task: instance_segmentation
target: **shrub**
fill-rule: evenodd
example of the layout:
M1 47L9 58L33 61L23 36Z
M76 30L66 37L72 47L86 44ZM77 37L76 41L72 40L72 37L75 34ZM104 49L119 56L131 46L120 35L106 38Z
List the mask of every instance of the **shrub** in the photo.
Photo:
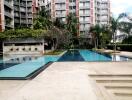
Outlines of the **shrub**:
M132 36L126 38L121 42L124 44L132 44Z
M128 51L132 51L132 44L117 44L116 47L117 50ZM110 49L114 49L114 44L109 44L111 45L107 45L107 48Z

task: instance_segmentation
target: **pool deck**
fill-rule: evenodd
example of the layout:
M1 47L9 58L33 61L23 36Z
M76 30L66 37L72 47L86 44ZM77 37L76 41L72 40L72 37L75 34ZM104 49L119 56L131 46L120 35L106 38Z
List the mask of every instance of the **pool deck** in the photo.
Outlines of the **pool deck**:
M55 62L45 70L38 75L38 76L31 80L0 80L0 100L132 100L132 62Z

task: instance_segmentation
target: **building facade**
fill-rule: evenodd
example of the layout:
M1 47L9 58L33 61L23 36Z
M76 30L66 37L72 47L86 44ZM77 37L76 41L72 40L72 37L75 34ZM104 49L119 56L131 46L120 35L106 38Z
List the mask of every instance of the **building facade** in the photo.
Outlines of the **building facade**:
M37 12L39 7L38 2L38 0L0 0L0 32L6 30L6 29L10 29L22 27L32 27L33 23L33 18L34 16Z
M31 27L33 23L33 11L32 4L33 4L32 0L14 0L14 23L15 27Z
M0 0L0 31L7 30L5 29L10 29L14 28L14 18L13 5L13 0Z
M52 0L46 4L46 7L49 12L50 12L52 20L53 19L58 18L65 22L66 20L67 15L70 13L74 13L78 19L79 21L79 35L82 36L80 35L84 36L88 35L88 31L91 25L99 24L102 25L109 24L110 12L110 1L108 0Z

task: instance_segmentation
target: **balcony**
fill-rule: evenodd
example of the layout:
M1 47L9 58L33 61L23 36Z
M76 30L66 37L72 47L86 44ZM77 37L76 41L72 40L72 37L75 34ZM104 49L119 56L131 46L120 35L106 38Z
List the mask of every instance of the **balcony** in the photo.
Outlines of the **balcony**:
M89 29L89 27L80 27L80 31L88 31Z
M61 11L67 10L66 9L66 7L56 7L56 10Z
M108 16L108 13L104 13L102 14L101 12L100 16Z
M14 26L10 24L6 24L5 27L12 28L14 28Z
M85 9L90 9L90 6L88 5L86 6L82 6L78 7L82 10Z
M71 13L76 13L76 9L72 9L68 11Z
M65 0L56 0L55 3L65 3L67 1Z
M20 15L18 14L14 14L14 17L20 17Z
M26 18L26 15L21 15L21 18Z
M31 1L32 3L32 0L22 0L25 1Z
M32 7L32 2L30 3L29 4L28 2L27 7Z
M90 2L90 0L80 0L80 2Z
M15 0L14 5L19 5L19 3L20 2L16 1Z
M33 16L34 15L30 14L26 16L29 18L33 18Z
M20 12L26 12L26 10L24 10L20 9Z
M33 24L33 22L32 21L28 21L27 25L28 24Z
M82 13L78 14L82 17L89 17L91 15L88 13L83 13L85 14Z
M60 18L65 17L66 17L66 14L64 13L59 13L55 15L57 16L55 17L62 17Z
M17 8L18 7L14 7L14 11L20 11L19 7Z
M21 22L19 23L23 24L27 24L27 21L25 20L21 20Z
M14 23L20 23L20 20L14 20Z
M20 6L25 7L26 7L26 3L20 3Z
M13 5L12 7L11 2L9 2L5 0L4 1L4 5L12 9L13 9Z
M76 6L76 3L69 3L69 6Z
M10 12L5 11L4 15L7 17L14 19L13 18L13 14L12 16Z
M82 24L90 24L90 21L79 21L81 25Z
M32 12L32 9L28 10L30 9L27 10L28 13Z

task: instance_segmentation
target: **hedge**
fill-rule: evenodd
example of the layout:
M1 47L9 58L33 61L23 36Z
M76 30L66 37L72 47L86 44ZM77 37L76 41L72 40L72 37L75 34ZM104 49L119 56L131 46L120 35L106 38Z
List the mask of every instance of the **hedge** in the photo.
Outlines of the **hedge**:
M117 44L116 47L117 50L126 51L132 51L132 44ZM110 49L114 49L114 44L111 44L107 45L107 48Z

